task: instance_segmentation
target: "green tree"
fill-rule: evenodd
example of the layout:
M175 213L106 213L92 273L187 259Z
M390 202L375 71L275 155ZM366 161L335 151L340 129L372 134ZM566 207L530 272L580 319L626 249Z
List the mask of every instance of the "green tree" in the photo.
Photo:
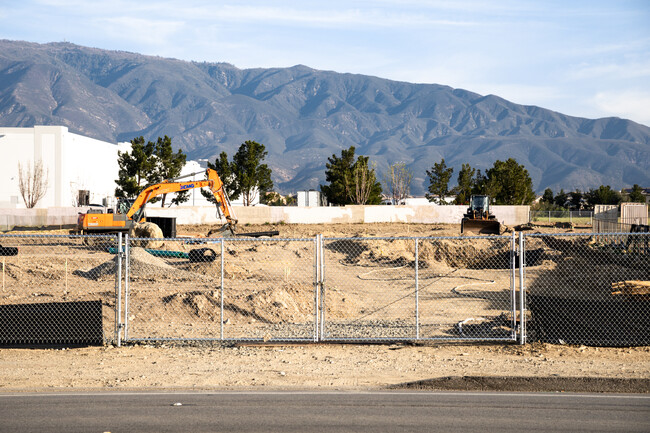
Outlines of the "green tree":
M321 192L325 195L329 203L336 205L357 204L381 204L381 184L377 182L374 167L368 162L369 157L359 155L355 162L355 147L351 145L350 149L342 149L340 158L334 154L327 159L325 175L328 185L320 185Z
M351 204L349 197L349 193L351 182L351 178L352 168L354 164L355 148L356 147L352 146L348 149L342 149L340 158L334 154L329 158L326 164L325 179L328 185L320 185L321 192L326 196L328 202L334 205L338 205L342 206L347 204Z
M564 208L565 204L568 200L568 196L564 191L562 188L559 193L555 196L554 201L554 202L556 206Z
M226 152L222 151L218 158L216 158L214 163L208 162L208 168L215 170L219 176L224 185L224 189L226 196L233 200L238 199L241 194L241 189L237 181L232 163L228 161L228 157ZM211 203L216 204L216 201L212 192L205 188L201 189L201 194Z
M582 202L583 196L582 192L578 189L574 190L576 191L570 193L570 203L571 208L576 209L580 209L582 206Z
M165 135L163 138L158 137L154 147L154 154L156 158L156 167L149 179L149 183L158 183L166 180L170 180L180 176L182 169L186 162L186 156L180 148L175 154L172 148L171 138ZM189 191L185 191L174 194L176 195L172 200L172 204L179 204L185 202L189 199ZM162 194L161 207L164 207L167 194Z
M474 186L474 179L476 171L468 164L463 163L461 169L458 174L458 184L455 189L456 195L455 204L460 205L465 205L469 203L470 198L472 194L472 190Z
M425 170L429 180L428 192L425 196L429 201L434 202L437 200L438 204L446 204L444 199L449 193L449 184L453 171L452 167L447 168L444 157L439 164L435 162L431 170Z
M548 203L550 204L554 203L554 196L552 191L550 188L546 188L540 201L544 203Z
M496 204L515 205L522 205L531 204L535 198L532 181L527 171L524 166L517 163L512 157L505 162L498 160L494 163L494 166L487 171L487 194L493 198Z
M629 200L632 202L645 203L646 199L643 193L643 189L637 184L634 184L632 189L629 195Z
M233 158L232 168L234 173L238 188L240 188L243 200L244 206L249 206L258 194L262 195L273 188L273 183L271 177L271 170L267 165L262 163L268 153L265 149L265 145L249 140L241 145Z
M118 177L116 181L117 187L115 193L118 198L134 199L149 185L159 183L179 176L186 161L186 155L179 149L177 153L173 152L170 138L166 134L163 138L159 137L156 142L147 141L141 136L131 140L131 152L118 152ZM188 200L188 193L177 193L171 203L178 204ZM166 194L162 198L162 206L165 206ZM155 203L159 198L153 198L150 202Z
M590 189L585 195L588 204L592 207L597 204L610 204L615 205L620 203L622 199L621 194L613 189L608 185L606 186L602 185L595 189Z
M120 198L133 199L146 187L149 182L149 178L156 168L155 145L152 141L146 142L142 136L131 140L131 151L122 152L118 151L118 179L115 181L117 185L115 192L116 197Z
M480 169L477 169L475 178L474 179L472 189L472 194L477 195L482 195L486 194L487 190L487 177L482 173Z

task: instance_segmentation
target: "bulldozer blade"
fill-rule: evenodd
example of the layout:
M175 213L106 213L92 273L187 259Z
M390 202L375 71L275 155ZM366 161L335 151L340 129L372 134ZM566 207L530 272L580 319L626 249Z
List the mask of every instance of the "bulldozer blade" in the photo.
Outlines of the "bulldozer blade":
M491 235L499 235L500 233L501 226L499 222L495 220L481 220L463 219L461 223L461 234L468 233L468 234Z

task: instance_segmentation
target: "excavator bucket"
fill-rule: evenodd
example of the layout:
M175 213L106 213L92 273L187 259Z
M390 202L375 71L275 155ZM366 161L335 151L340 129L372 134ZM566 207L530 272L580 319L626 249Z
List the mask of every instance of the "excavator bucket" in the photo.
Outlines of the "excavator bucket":
M499 235L501 227L500 223L496 220L492 219L488 220L476 219L463 218L461 222L461 234L466 233L472 235Z

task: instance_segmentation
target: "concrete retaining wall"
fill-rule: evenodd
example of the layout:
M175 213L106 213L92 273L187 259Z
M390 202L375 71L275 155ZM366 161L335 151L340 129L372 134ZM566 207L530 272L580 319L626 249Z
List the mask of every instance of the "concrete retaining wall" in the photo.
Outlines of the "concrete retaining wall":
M466 206L440 206L430 205L379 206L311 207L267 207L263 206L247 207L235 206L234 212L240 224L288 223L293 224L356 223L381 223L390 222L413 223L438 223L459 224L466 209ZM53 207L44 209L0 209L0 230L5 231L18 227L71 226L76 224L78 212L86 212L88 208L60 207ZM147 216L177 217L177 224L217 224L225 222L217 218L216 207L184 207L162 208L152 206L147 208ZM492 206L492 210L499 221L509 226L528 222L529 214L529 206Z
M51 207L40 209L0 209L0 231L6 231L11 230L15 227L71 227L76 225L79 212L86 212L89 207Z
M360 223L400 222L405 223L438 223L459 224L467 206L407 205L405 206L355 206L333 207L234 207L234 213L240 224L286 223L293 224ZM147 214L153 216L177 216L177 224L216 224L221 221L216 217L216 209L211 207L190 207L188 208L148 208ZM529 206L492 206L492 210L499 221L507 225L514 225L527 223L529 219Z

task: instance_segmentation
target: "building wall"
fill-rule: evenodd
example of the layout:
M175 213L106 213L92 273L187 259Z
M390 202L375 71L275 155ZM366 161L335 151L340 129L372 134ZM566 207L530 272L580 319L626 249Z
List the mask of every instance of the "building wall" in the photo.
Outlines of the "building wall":
M36 208L75 206L79 190L90 190L90 202L100 204L105 197L114 195L115 183L118 169L117 160L117 151L128 149L129 143L120 145L93 139L69 132L66 126L36 126L31 128L0 128L0 150L3 156L0 160L0 207L26 208L20 193L18 183L18 162L25 166L30 163L33 167L35 162L41 160L47 173L48 188L44 197L37 203Z
M90 203L112 207L118 174L118 151L130 151L131 147L130 143L109 143L69 132L66 126L36 126L29 128L0 128L0 150L3 156L0 160L0 208L26 208L20 193L18 183L18 162L25 166L29 163L33 166L35 161L42 160L46 171L49 186L44 197L37 203L36 208L76 206L79 190L88 190L90 194ZM209 206L210 204L200 193L199 189L192 189L189 200L181 206ZM196 161L188 161L182 171L182 175L205 171L205 166ZM199 174L185 180L198 180L204 178L203 174ZM168 196L167 204L172 200Z

